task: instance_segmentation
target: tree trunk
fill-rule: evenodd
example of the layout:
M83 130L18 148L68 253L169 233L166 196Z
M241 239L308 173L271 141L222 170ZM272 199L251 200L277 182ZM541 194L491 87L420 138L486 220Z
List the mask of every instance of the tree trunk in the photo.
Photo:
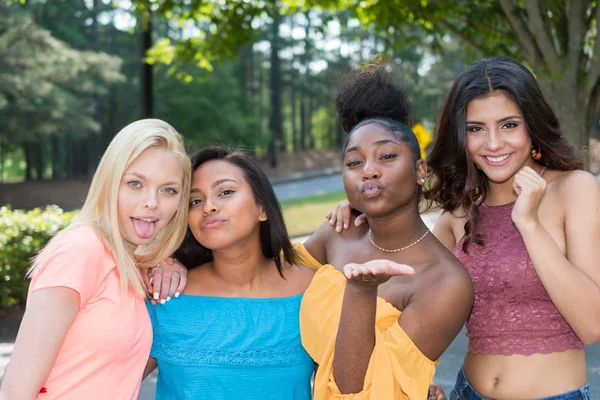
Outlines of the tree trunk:
M87 170L89 178L93 176L96 166L100 159L102 150L102 137L101 133L102 127L102 119L100 107L100 98L97 94L94 98L93 111L94 119L100 128L97 132L92 132L90 138L89 144L90 144ZM99 0L93 0L92 7L92 21L90 33L90 41L92 46L95 51L98 51L99 47L99 33L98 24Z
M51 180L57 180L61 179L62 175L61 166L61 141L58 135L54 134L51 138L51 146L52 152L51 150L52 155L51 157L52 173Z
M68 136L65 140L65 146L67 151L66 154L66 158L65 162L66 166L65 170L67 179L71 179L75 177L75 161L76 163L75 156L76 150L74 138Z
M301 124L300 129L300 149L305 151L307 144L308 131L307 122L307 118L306 95L305 88L301 89L300 104L300 120Z
M30 181L32 180L33 162L33 155L32 144L27 142L25 143L24 144L24 152L26 165L25 172L25 179L26 181Z
M296 76L295 71L292 66L290 89L291 116L292 141L293 151L297 151L299 147L298 138L297 113L296 87L295 82L295 78Z
M140 39L139 47L140 51L139 58L140 56L140 98L141 114L142 118L153 118L153 72L152 65L145 62L144 60L148 50L152 47L152 18L150 13L146 19L140 16L138 24Z
M35 168L36 176L36 180L43 180L44 176L44 166L43 153L42 146L43 142L44 141L40 140L32 146L34 153L34 160L33 160Z
M544 96L550 104L554 111L560 123L562 133L566 137L575 145L580 148L588 148L590 141L590 137L591 125L588 121L585 100L581 98L577 85L571 84L565 80L557 80L550 82L544 78L538 78ZM586 170L589 169L590 163L589 152L583 151Z
M280 37L279 30L281 22L281 16L278 10L275 10L272 26L271 36L271 54L270 59L271 63L270 78L270 87L271 111L269 123L269 129L271 133L273 144L271 158L271 165L273 168L277 166L276 152L280 150L283 144L283 131L281 109L281 64L279 55L280 41Z

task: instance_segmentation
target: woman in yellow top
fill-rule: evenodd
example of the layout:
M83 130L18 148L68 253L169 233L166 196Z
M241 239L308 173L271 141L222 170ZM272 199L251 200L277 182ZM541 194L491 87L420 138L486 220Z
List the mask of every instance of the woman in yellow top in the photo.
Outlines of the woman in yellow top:
M408 124L409 105L405 93L379 65L359 69L340 90L335 100L340 123L349 134L343 150L343 178L345 190L351 206L365 214L369 223L359 227L348 227L338 234L333 226L325 222L303 245L296 245L304 264L319 269L304 296L300 314L302 341L307 351L319 366L315 378L315 399L398 399L425 400L438 358L459 332L466 320L473 302L473 287L469 276L460 263L429 231L421 218L418 210L421 188L427 174L426 163L421 159L418 142Z

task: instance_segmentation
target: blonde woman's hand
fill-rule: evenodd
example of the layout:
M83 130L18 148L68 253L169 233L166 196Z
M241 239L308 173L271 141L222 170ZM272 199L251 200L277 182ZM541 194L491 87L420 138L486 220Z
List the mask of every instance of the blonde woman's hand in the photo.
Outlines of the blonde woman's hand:
M404 264L399 264L392 261L380 259L375 259L362 264L351 263L344 266L342 270L349 283L366 288L376 288L381 284L389 280L392 276L401 275L414 275L415 271L412 267Z
M187 284L187 269L180 263L171 256L164 261L160 263L157 267L151 268L147 271L147 274L142 273L144 280L149 292L149 296L152 304L160 303L164 304L168 301L179 296Z
M352 208L348 200L343 200L334 206L333 210L326 214L325 218L329 219L329 223L331 226L335 226L335 231L338 233L342 232L343 229L349 229L351 216L352 212ZM354 225L357 227L361 225L366 222L366 217L363 213L354 219Z

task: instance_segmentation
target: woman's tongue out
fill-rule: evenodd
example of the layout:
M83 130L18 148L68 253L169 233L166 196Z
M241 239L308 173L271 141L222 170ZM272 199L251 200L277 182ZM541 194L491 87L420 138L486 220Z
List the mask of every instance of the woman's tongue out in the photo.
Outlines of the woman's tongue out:
M137 236L141 239L150 239L154 234L156 226L157 219L149 218L143 218L143 219L132 217L133 225Z

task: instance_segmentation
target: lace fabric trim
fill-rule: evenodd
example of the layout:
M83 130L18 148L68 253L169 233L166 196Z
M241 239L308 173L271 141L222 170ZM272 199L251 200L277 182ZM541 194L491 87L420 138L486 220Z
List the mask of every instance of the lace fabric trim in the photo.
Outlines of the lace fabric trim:
M489 355L511 355L516 354L528 356L535 354L547 354L557 352L562 352L573 349L583 350L585 347L583 343L575 337L575 341L572 333L564 333L562 334L554 334L553 336L541 338L535 337L531 338L515 337L499 337L477 338L470 338L467 347L467 351L472 354Z
M484 246L471 244L466 255L462 250L463 237L454 249L454 253L470 274L475 290L475 296L473 308L467 324L467 334L469 338L468 351L475 354L509 355L514 354L530 355L535 353L545 354L573 349L581 349L585 347L556 308L540 280L528 254L523 239L511 219L513 204L503 206L493 207L480 206L479 230L484 236Z
M152 348L151 355L158 360L180 365L209 366L253 366L272 367L298 365L306 363L306 359L311 359L304 349L301 344L279 348L269 349L210 349L199 346L168 344L155 344Z

